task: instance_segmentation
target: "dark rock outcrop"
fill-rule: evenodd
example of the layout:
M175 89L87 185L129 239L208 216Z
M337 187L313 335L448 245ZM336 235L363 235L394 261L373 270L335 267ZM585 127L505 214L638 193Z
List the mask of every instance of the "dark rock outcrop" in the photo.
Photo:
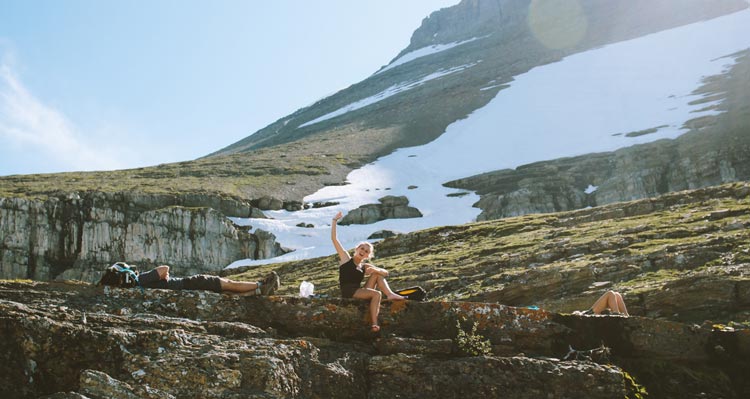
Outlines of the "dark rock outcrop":
M300 210L304 208L302 202L298 201L283 201L279 199L267 196L265 196L258 199L250 202L260 210L279 210L284 209L288 211L295 211Z
M386 238L393 237L399 234L399 233L389 230L379 230L368 236L368 239L382 239Z
M452 302L384 303L381 315L383 330L380 336L366 334L366 303L353 300L323 300L282 297L240 297L201 292L146 290L98 289L86 284L16 283L0 282L0 329L4 338L0 344L0 392L7 398L23 398L54 394L58 397L176 397L392 398L422 398L425 392L448 398L484 398L501 394L521 398L537 398L541 396L606 398L630 396L636 392L631 375L658 397L694 397L698 391L713 397L740 398L750 387L736 370L747 370L750 351L750 330L720 330L641 318L569 316L492 304ZM463 357L456 346L456 322L477 323L477 332L492 343L492 356ZM601 365L584 360L564 361L559 359L573 349L590 349L603 344L610 348L609 365ZM679 365L663 371L654 366L668 362Z
M386 196L379 199L380 204L367 204L348 212L344 218L338 223L342 225L359 224L371 224L382 220L391 219L416 218L424 215L416 208L408 206L409 202L408 198L404 196Z

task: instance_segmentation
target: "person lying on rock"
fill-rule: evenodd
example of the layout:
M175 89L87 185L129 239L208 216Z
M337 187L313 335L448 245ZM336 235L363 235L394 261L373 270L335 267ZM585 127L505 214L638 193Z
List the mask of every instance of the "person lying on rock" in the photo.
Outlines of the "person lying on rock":
M583 312L578 312L578 314L612 314L629 316L628 312L621 294L617 292L609 290L603 294L600 298L595 301L591 308Z
M279 288L280 284L279 276L273 271L266 276L263 280L257 282L237 281L217 276L201 274L184 277L172 277L169 272L170 268L166 265L161 265L147 272L141 274L137 276L137 284L144 288L148 288L178 290L204 290L219 293L227 293L238 294L246 296L259 295L271 295ZM103 277L98 285L109 285Z
M405 300L404 297L393 292L385 279L389 274L387 270L365 262L374 256L374 249L372 244L368 242L361 242L355 248L352 256L344 249L337 237L336 227L338 222L343 216L341 211L332 219L331 232L331 237L333 244L340 259L339 268L339 282L342 298L354 298L370 301L371 330L375 333L379 331L378 317L382 295L381 290L389 300ZM360 287L365 275L369 276L365 285Z

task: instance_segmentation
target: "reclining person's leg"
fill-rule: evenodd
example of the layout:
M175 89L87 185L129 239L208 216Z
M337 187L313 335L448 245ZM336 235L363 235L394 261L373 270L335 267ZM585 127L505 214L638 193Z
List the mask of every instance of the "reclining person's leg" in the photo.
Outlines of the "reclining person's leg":
M222 292L241 293L247 293L252 291L254 292L259 286L257 282L235 281L224 278L220 278L221 290Z
M618 306L618 310L617 311L627 316L629 316L628 312L621 294L618 292L614 292L614 294L616 298L616 302Z
M261 281L255 282L237 281L224 278L220 278L221 288L221 292L229 292L247 295L272 295L280 286L279 276L273 270Z
M595 314L601 314L604 310L609 309L617 312L617 304L616 297L612 291L607 291L592 305L592 309Z

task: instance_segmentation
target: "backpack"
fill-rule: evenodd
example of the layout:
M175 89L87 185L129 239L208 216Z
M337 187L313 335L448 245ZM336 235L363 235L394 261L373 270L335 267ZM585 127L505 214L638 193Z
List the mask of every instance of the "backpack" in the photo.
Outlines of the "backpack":
M418 286L413 286L415 287L411 287L395 291L395 293L404 297L409 300L422 301L427 298L427 292L423 288Z
M102 285L126 288L131 288L139 285L137 266L133 265L129 265L123 262L116 262L116 263L108 267L97 284L97 286Z

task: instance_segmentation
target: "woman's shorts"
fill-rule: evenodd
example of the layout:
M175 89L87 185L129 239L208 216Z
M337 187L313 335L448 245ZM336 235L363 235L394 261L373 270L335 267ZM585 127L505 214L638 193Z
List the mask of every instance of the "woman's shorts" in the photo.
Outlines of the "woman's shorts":
M352 298L356 291L360 288L359 285L340 285L341 295L342 298Z
M221 282L220 277L216 276L208 275L196 275L184 278L183 279L183 290L205 290L220 293L222 292L221 286Z

